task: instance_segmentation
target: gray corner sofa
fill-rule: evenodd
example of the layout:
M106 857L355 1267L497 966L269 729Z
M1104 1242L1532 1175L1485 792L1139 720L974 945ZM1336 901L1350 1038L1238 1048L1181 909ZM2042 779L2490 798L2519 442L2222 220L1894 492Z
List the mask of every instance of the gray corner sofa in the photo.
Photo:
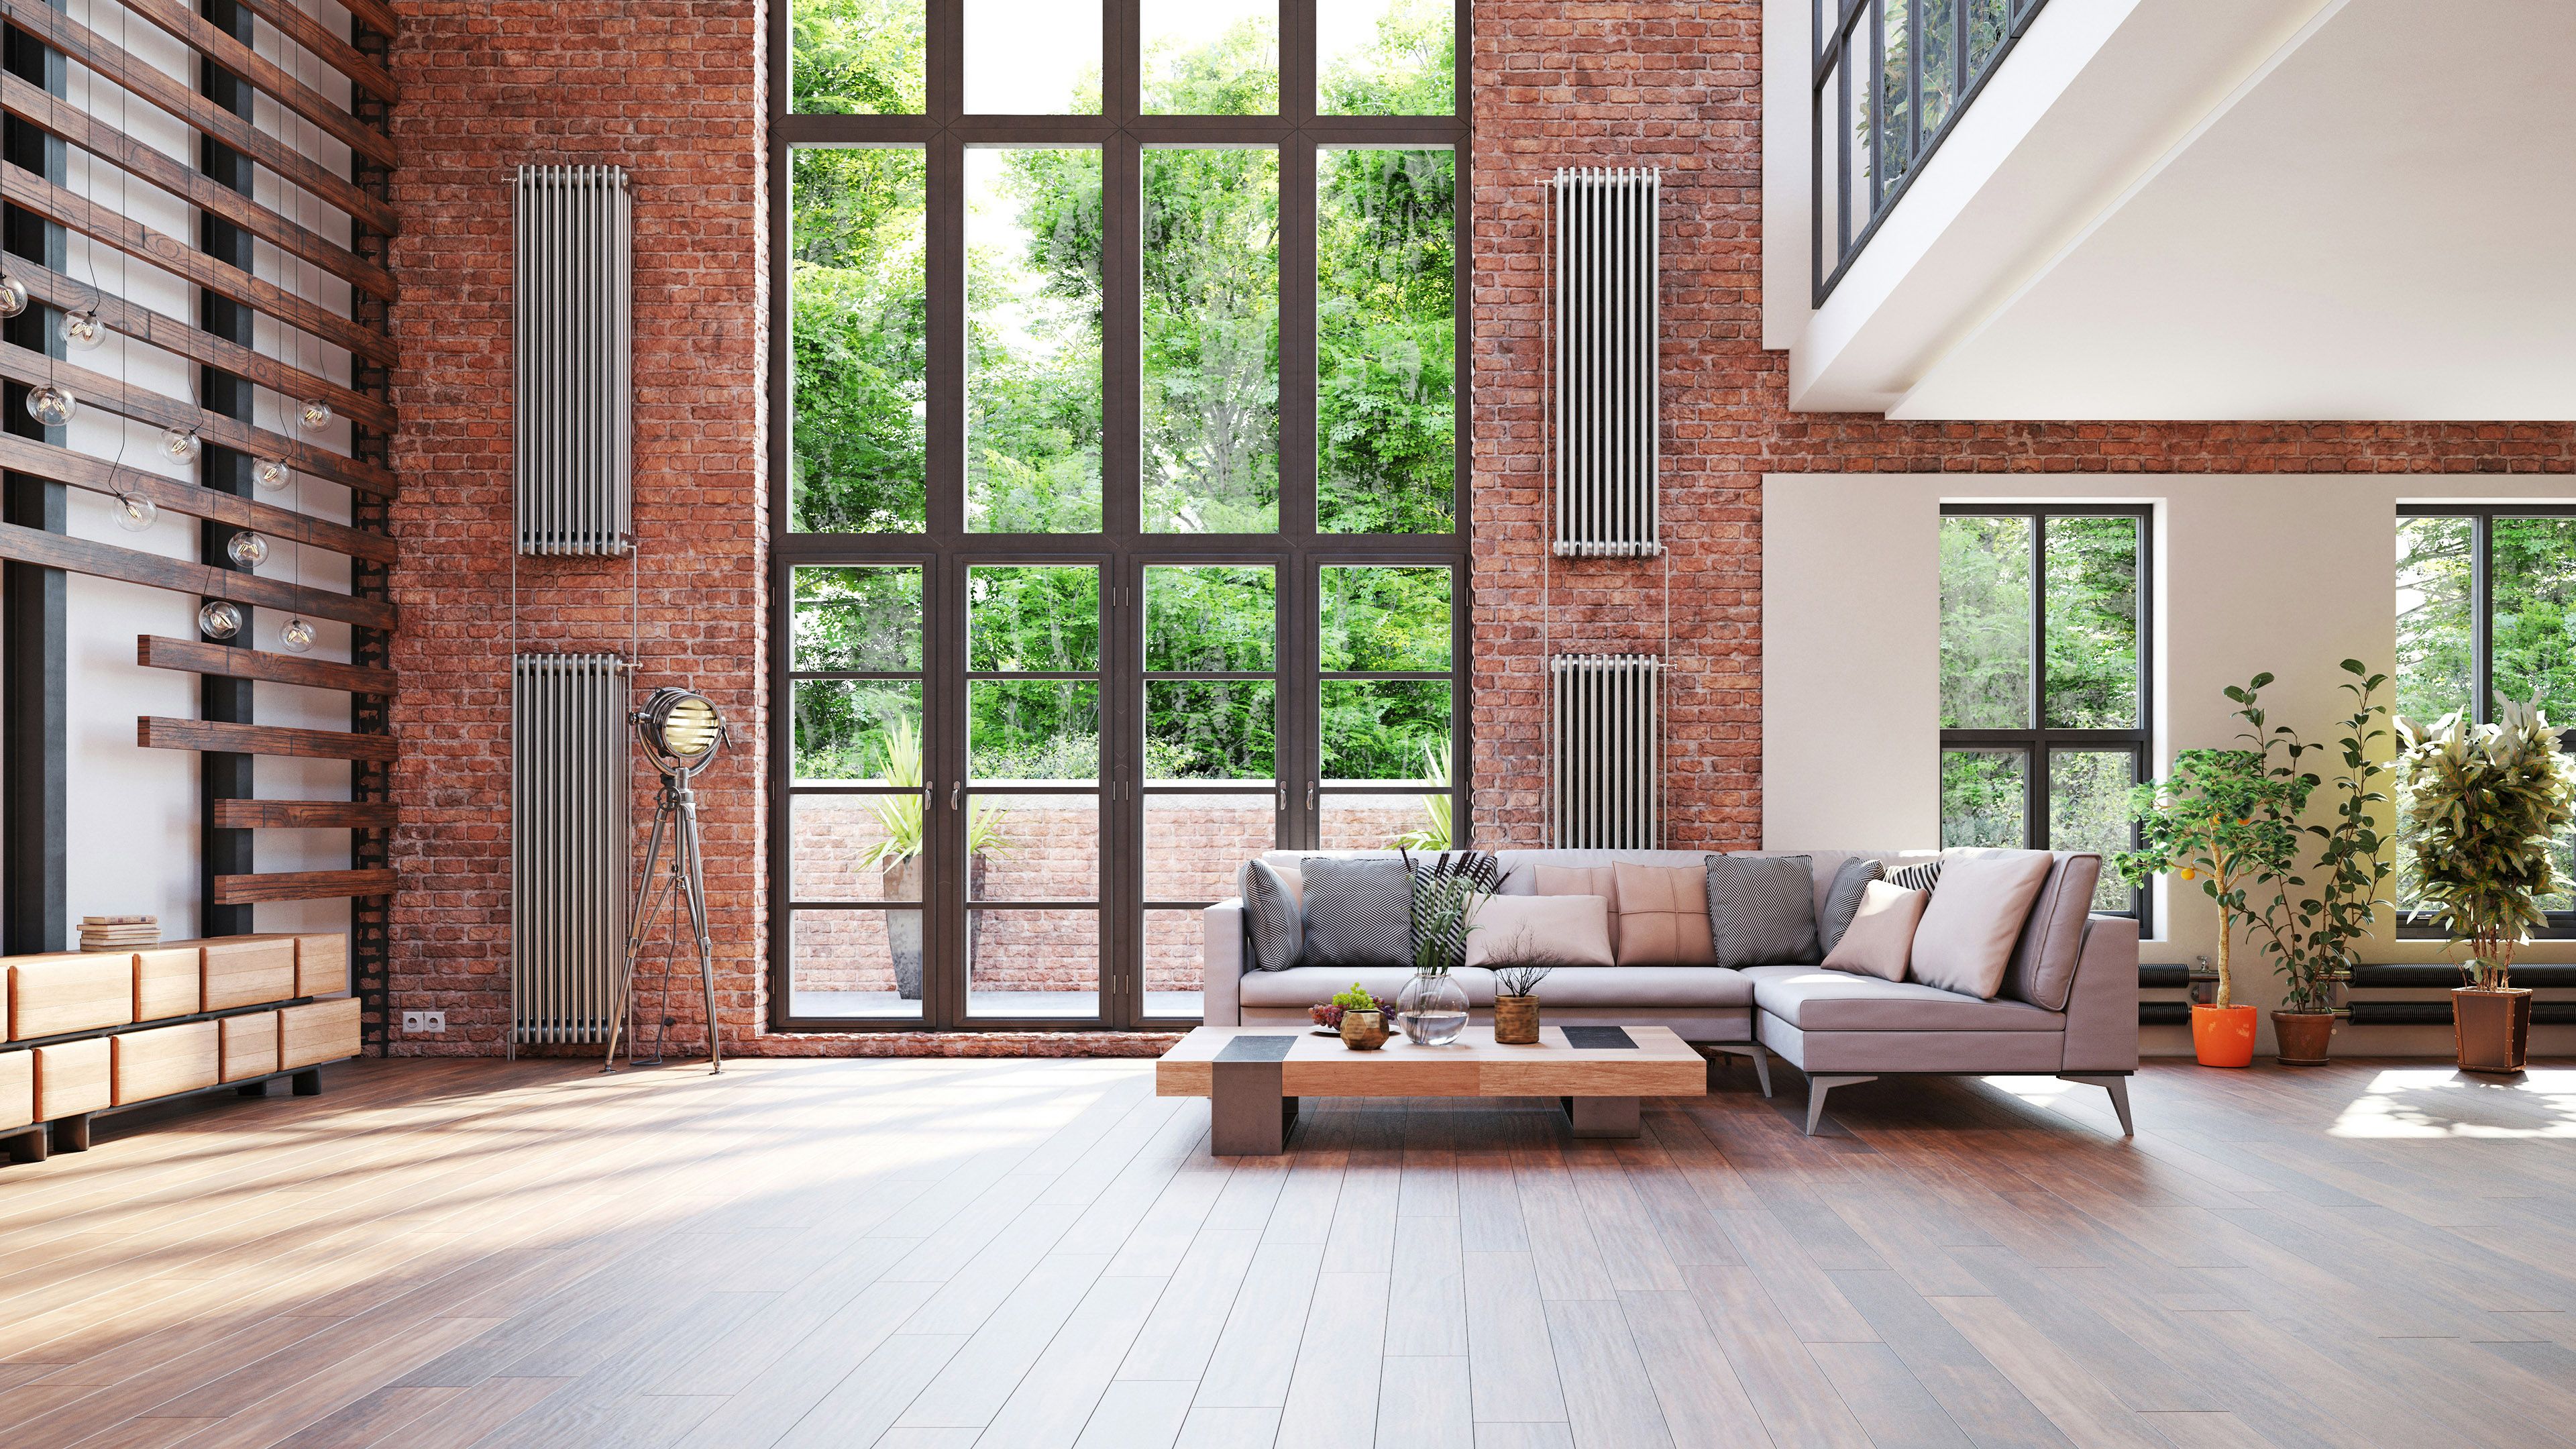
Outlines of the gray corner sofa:
M1831 1089L1890 1075L2049 1075L2106 1088L2125 1132L2132 1130L2126 1080L2138 1064L2138 933L2135 919L2090 913L2103 862L2095 853L2058 852L2020 933L1999 995L1988 1001L1915 982L1893 982L1804 965L1563 967L1547 978L1537 993L1552 1024L1661 1024L1706 1050L1752 1057L1766 1095L1771 1091L1766 1051L1799 1068L1809 1081L1807 1131L1815 1133ZM1305 1021L1308 1008L1357 981L1375 994L1391 996L1411 973L1403 967L1358 970L1301 966L1275 971L1248 970L1242 903L1231 899L1204 911L1204 1020L1221 1026ZM1536 866L1699 866L1705 851L1502 850L1500 894L1536 894ZM1895 867L1935 858L1939 852L1809 851L1811 860L1819 909L1841 863L1863 853ZM1480 1016L1495 1000L1491 972L1464 967L1455 973ZM1273 851L1264 859L1289 866L1308 856L1369 853Z

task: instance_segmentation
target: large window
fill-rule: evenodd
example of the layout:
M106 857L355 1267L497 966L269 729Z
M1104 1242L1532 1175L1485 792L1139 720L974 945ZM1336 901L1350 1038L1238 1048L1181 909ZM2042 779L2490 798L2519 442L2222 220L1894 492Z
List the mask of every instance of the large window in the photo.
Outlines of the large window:
M2482 723L2493 719L2497 695L2538 700L2546 720L2562 729L2562 748L2576 747L2576 511L2574 508L2480 506L2402 508L2396 521L2396 711L2403 717L2426 724L2458 712ZM2541 898L2553 936L2576 936L2576 901L2560 895ZM2411 823L2400 815L2399 902L2404 907L2416 899L2410 853L2403 845ZM2556 847L2561 878L2576 878L2576 836L2562 836ZM2400 920L2401 934L2438 932Z
M2128 800L2149 762L2149 512L2142 508L1959 506L1946 507L1941 522L1941 839L1946 845L2110 851L2132 848L2137 838ZM2128 913L2141 904L2108 870L2094 902L2097 910Z
M1462 393L1465 0L799 0L773 9L774 350L772 483L779 730L773 753L775 1023L786 1028L1125 1026L1187 1021L1198 1013L1199 908L1231 893L1234 868L1263 848L1447 843L1466 826Z

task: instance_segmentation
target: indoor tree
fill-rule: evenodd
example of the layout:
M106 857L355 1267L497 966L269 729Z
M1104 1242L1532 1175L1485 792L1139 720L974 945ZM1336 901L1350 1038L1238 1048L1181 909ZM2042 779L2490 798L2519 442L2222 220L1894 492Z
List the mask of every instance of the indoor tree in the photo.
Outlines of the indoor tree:
M2471 954L2461 965L2471 987L2491 992L2507 989L2513 953L2531 929L2547 924L2538 898L2563 890L2552 845L2576 818L2576 765L2562 749L2535 696L2529 702L2497 697L2499 720L2480 725L2455 712L2428 727L2400 718L2397 729L2405 747L2405 803L2413 828L2410 846L2419 897L2417 915L2434 923Z

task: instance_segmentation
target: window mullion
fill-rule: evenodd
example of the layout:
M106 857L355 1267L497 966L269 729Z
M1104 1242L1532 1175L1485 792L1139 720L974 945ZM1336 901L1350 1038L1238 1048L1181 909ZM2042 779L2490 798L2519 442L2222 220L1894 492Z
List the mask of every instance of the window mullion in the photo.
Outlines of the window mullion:
M1279 155L1279 355L1278 525L1282 535L1302 539L1314 537L1317 520L1317 480L1316 196L1317 148L1305 135L1290 136Z
M2472 515L2472 644L2471 719L2483 723L2493 718L2492 614L2494 609L2492 538L2493 514L2483 510Z

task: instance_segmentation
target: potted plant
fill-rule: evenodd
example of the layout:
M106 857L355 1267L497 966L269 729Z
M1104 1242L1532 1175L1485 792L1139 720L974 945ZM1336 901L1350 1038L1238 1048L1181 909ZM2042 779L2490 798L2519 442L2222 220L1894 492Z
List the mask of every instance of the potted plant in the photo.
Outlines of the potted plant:
M1410 1041L1416 1046L1444 1046L1456 1041L1470 1017L1468 997L1451 973L1461 962L1466 936L1476 928L1472 918L1489 894L1463 873L1438 874L1415 891L1411 908L1416 972L1400 991L1396 1004L1396 1019Z
M880 748L883 758L880 780L907 793L865 796L884 836L859 856L859 868L879 871L879 900L922 902L922 857L926 844L923 754L917 728L908 717L898 715L888 723ZM899 999L920 1000L923 968L923 912L919 910L886 911L889 953ZM969 811L969 900L980 897L989 859L1006 848L997 828L1006 811L990 808L979 798ZM980 934L980 913L971 913L974 933Z
M1444 787L1449 786L1452 763L1451 745L1445 741L1435 746L1423 746L1428 782L1443 789L1420 796L1426 819L1424 826L1397 836L1391 844L1399 850L1448 851L1451 847L1453 832L1453 797Z
M1553 968L1515 957L1509 964L1499 964L1494 968L1497 994L1494 1019L1494 1039L1497 1044L1535 1045L1539 1040L1540 1016L1534 988L1552 972Z
M1379 1049L1389 1037L1383 1007L1367 990L1355 982L1351 988L1334 996L1330 1004L1339 1009L1338 1032L1345 1046L1353 1050L1370 1051Z
M2467 946L2466 984L2453 990L2456 1057L2462 1071L2520 1072L2527 1050L2531 992L2509 985L2511 958L2530 928L2546 922L2535 898L2563 889L2550 849L2554 840L2576 816L2576 771L2541 712L2536 694L2528 704L2497 697L2500 720L2476 725L2455 712L2428 728L2398 720L2406 767L2405 802L2415 833L2410 846L2423 905L2417 914L2443 928L2453 944Z

